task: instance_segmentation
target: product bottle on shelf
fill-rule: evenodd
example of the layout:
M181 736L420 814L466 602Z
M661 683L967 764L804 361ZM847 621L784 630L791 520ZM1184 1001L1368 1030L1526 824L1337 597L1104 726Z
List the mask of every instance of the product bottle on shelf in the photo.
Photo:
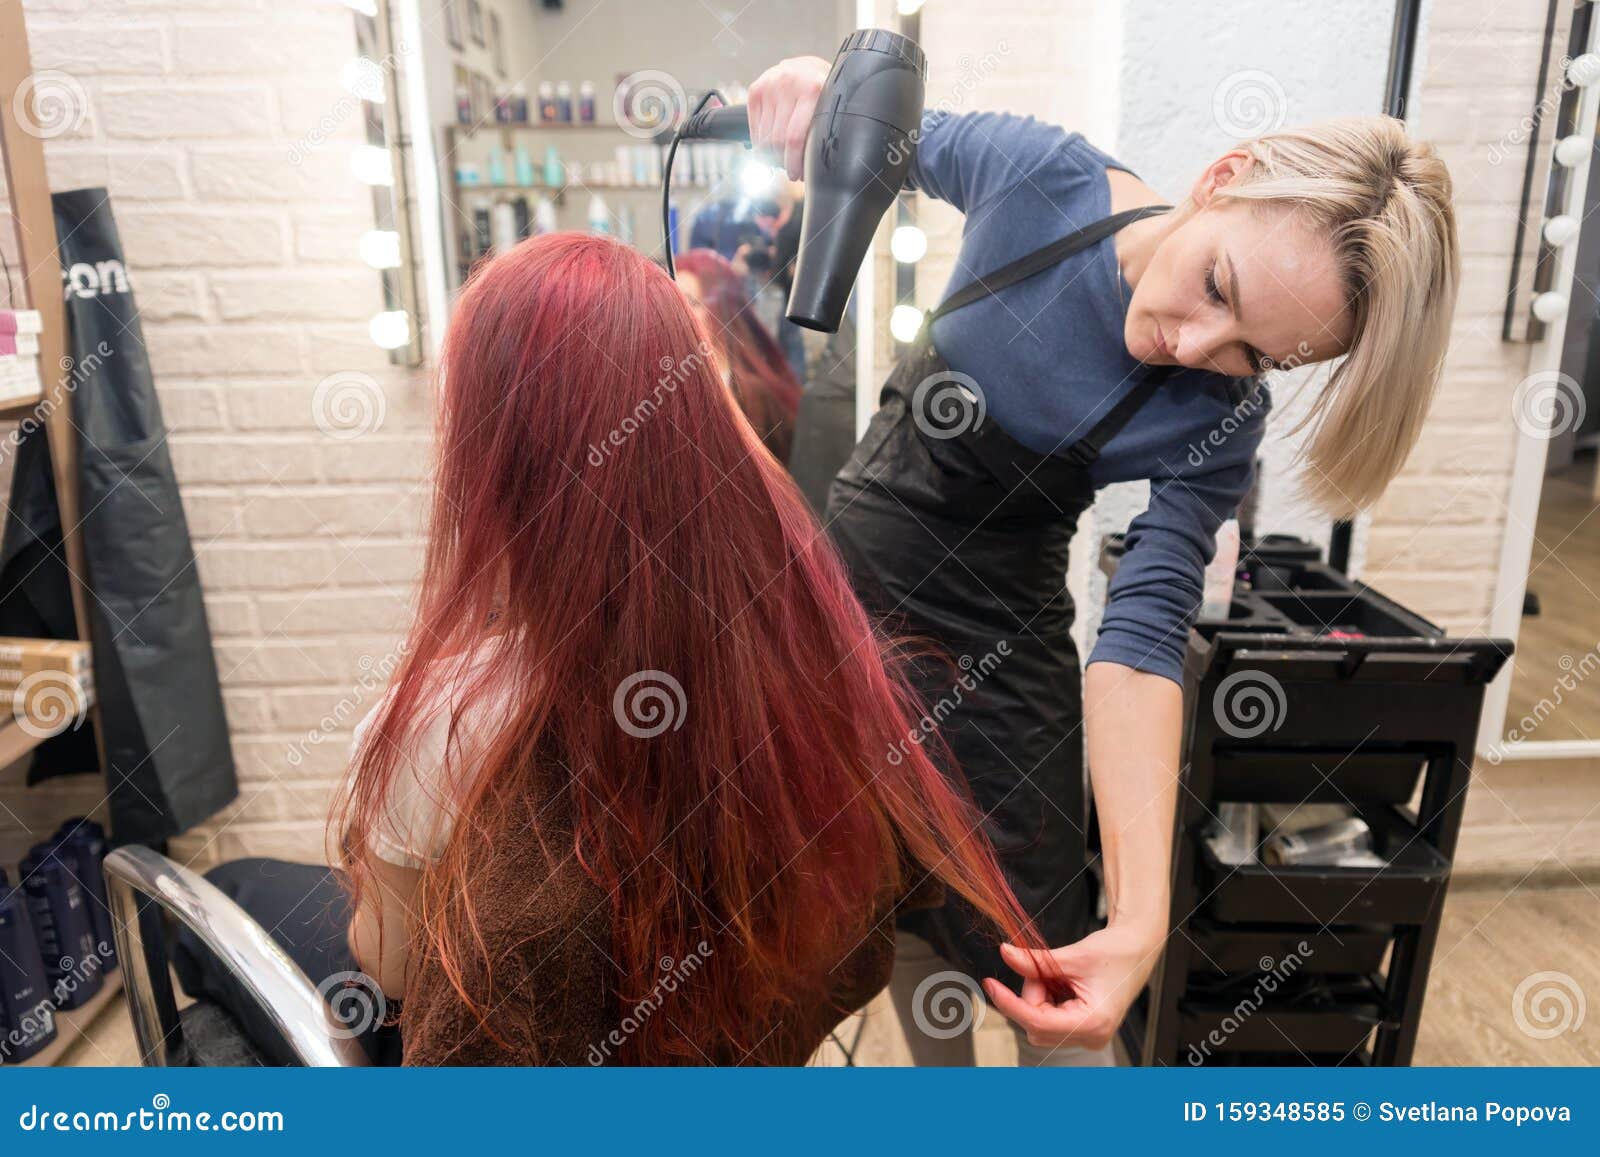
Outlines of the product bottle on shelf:
M558 227L557 215L553 204L548 197L541 195L535 203L533 222L533 226L535 234L545 234L557 231Z
M529 204L526 197L517 197L511 203L513 208L515 232L518 240L528 237L532 233L531 223L532 219Z
M562 164L557 150L554 144L549 144L545 152L543 179L545 184L552 188L560 188L564 183L564 174Z
M56 1039L55 1011L41 954L29 912L30 906L21 888L13 888L4 869L0 867L0 1063L18 1064L32 1058Z
M580 83L579 90L579 119L582 123L591 124L595 122L596 113L595 102L595 84L591 81L585 80Z
M104 829L100 824L84 817L71 817L62 823L54 838L74 851L79 861L81 870L80 880L86 887L90 904L91 921L97 941L97 951L103 959L106 973L115 970L117 962L113 924L103 866L103 861L109 848Z
M587 209L587 223L590 233L607 234L611 233L611 223L609 211L603 198L596 192L590 198Z
M573 110L572 87L569 81L558 81L556 88L556 120L560 123L571 123L573 118Z
M537 89L539 108L539 120L543 123L552 123L556 121L556 111L555 87L552 81L541 81L538 85Z
M529 122L529 102L527 88L523 82L519 81L513 84L511 106L513 123L524 124Z
M79 869L75 855L59 845L40 844L31 849L19 865L47 977L52 986L57 1008L65 1010L78 1009L98 993L103 984L103 967L98 956L88 901L82 886L78 883Z
M475 256L482 256L490 251L492 243L490 210L486 207L477 207L473 212L474 239L473 250Z
M470 89L463 86L455 88L455 97L457 121L462 125L470 125L474 122Z
M524 188L532 187L535 181L533 164L530 155L525 146L519 143L516 147L514 155L515 178L518 185Z
M506 182L505 156L502 148L494 147L489 152L488 163L489 183L493 186L503 186Z
M516 225L515 212L510 202L504 200L496 202L491 211L491 243L497 253L504 252L514 247L519 237Z

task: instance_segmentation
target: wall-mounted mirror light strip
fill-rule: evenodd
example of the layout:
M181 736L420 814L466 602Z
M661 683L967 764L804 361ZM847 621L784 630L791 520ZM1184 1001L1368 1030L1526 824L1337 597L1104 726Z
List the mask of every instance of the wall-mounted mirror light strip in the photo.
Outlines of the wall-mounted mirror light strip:
M362 261L380 274L383 306L369 321L369 337L398 364L419 365L423 358L414 269L410 256L410 202L406 178L405 143L399 110L398 61L391 34L389 5L383 0L343 0L355 15L357 54L340 68L340 81L345 90L360 103L366 140L351 151L350 170L354 179L370 188L374 211L374 228L356 238L356 250Z
M1510 146L1527 145L1519 230L1515 246L1502 333L1506 341L1534 342L1542 338L1545 326L1566 314L1566 295L1553 289L1559 251L1577 239L1578 227L1566 211L1572 186L1579 177L1584 177L1596 143L1594 118L1580 115L1583 94L1600 83L1600 55L1588 51L1594 4L1582 0L1577 4L1551 2L1534 108L1506 141ZM1490 147L1492 164L1510 157L1499 145Z

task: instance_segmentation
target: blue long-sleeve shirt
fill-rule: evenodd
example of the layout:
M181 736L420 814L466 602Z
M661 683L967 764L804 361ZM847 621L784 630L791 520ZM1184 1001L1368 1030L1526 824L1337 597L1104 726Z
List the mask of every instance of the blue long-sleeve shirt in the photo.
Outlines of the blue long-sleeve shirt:
M1249 487L1270 401L1265 386L1187 368L1172 374L1106 446L1090 473L1096 488L1118 481L1150 479L1150 505L1130 524L1124 558L1108 589L1106 607L1089 662L1111 661L1180 681L1186 636L1200 606L1204 568L1214 553L1216 528L1235 512ZM1040 453L1063 449L1083 436L1135 383L1144 368L1127 352L1123 339L1128 289L1115 260L1114 239L1108 238L1054 267L934 321L930 336L951 368L975 379L982 391L989 417L1017 441ZM1027 118L989 113L955 115L937 110L926 114L910 183L962 211L966 219L958 263L944 296L1028 252L1110 214L1110 193L1104 170L1123 166L1074 133Z

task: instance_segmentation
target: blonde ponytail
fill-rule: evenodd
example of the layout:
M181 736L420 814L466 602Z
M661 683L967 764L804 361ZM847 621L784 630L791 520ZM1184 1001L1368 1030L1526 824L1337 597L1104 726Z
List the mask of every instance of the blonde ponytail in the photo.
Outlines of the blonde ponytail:
M1305 466L1299 484L1306 498L1332 516L1347 517L1376 500L1401 468L1421 431L1440 377L1460 275L1460 260L1449 173L1430 145L1409 139L1398 119L1376 116L1335 120L1305 129L1275 132L1240 145L1256 163L1234 183L1216 191L1219 198L1265 202L1293 209L1332 241L1347 288L1354 325L1350 348L1296 429L1311 428L1301 456Z

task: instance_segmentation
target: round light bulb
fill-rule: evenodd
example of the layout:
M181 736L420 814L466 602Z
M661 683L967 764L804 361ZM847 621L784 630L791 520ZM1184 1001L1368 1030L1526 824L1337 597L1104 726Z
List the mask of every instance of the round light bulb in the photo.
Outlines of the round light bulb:
M361 260L372 268L380 270L398 268L401 263L400 236L398 232L387 230L370 230L362 235L358 244L358 250Z
M895 339L903 343L910 343L915 339L922 324L923 312L914 306L906 304L896 305L891 313L889 323L891 333Z
M356 57L346 62L341 68L341 82L345 89L360 99L369 103L379 104L384 103L386 96L382 67L367 57Z
M363 145L357 147L351 154L351 170L357 179L367 184L375 186L391 186L393 182L393 173L389 149L372 145Z
M1565 295L1554 292L1545 292L1537 295L1532 302L1532 314L1541 322L1549 323L1558 320L1567 312L1568 300Z
M752 158L744 162L739 172L740 186L744 196L751 199L763 198L770 195L774 184L775 172L771 166Z
M1558 248L1566 245L1578 236L1580 225L1579 221L1571 215L1561 214L1550 218L1544 223L1543 236L1549 244Z
M1554 160L1563 167L1570 168L1577 166L1588 156L1593 145L1592 138L1578 133L1563 138L1556 143L1554 150Z
M409 320L406 311L385 311L374 315L369 324L369 333L373 341L381 348L388 350L397 349L409 343L411 336Z
M1567 69L1566 75L1569 82L1575 86L1586 87L1600 81L1600 54L1584 53L1571 61Z
M910 264L920 260L927 252L927 238L925 233L916 225L902 225L895 228L891 236L890 246L893 257L901 263Z

